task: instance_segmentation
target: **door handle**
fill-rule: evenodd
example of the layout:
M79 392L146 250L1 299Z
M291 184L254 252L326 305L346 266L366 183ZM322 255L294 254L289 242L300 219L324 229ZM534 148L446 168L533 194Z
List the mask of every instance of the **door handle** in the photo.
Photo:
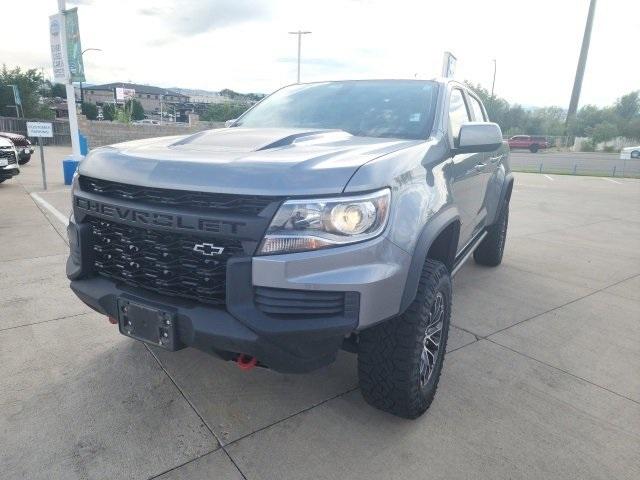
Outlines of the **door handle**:
M483 171L486 166L486 164L484 163L477 163L473 168L477 171Z
M501 154L493 157L489 157L489 161L492 163L496 163L500 161L503 157L504 155Z

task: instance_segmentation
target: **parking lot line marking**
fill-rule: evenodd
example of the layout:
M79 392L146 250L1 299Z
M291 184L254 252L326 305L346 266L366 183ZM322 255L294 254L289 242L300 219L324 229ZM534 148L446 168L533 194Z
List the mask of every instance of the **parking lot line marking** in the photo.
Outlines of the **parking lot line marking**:
M52 214L54 215L56 219L60 221L65 227L68 223L68 218L49 203L42 198L36 193L34 192L29 195L38 203Z
M552 181L556 180L548 175L544 174L544 176L548 179Z
M612 179L601 177L602 179L603 180L611 182L617 184L622 184L622 183Z

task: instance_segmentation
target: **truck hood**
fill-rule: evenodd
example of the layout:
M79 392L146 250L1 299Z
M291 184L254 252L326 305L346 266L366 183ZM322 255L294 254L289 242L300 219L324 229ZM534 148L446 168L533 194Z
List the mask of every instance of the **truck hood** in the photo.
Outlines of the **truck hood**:
M372 159L423 142L419 140L388 139L353 136L340 130L282 129L255 129L236 127L204 131L188 136L156 138L123 143L94 150L81 162L79 170L81 175L130 184L163 188L209 192L283 196L340 193L358 168Z

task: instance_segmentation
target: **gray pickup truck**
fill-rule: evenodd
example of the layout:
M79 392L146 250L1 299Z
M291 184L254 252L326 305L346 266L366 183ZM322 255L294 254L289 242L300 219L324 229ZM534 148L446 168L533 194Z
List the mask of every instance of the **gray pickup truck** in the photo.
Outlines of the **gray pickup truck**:
M366 80L298 84L276 91L225 128L190 135L129 142L93 150L81 163L73 184L73 212L68 229L70 245L67 273L76 296L95 310L108 316L123 334L171 351L190 346L235 362L244 369L260 366L283 372L308 372L333 362L340 348L357 354L359 382L363 397L372 405L401 417L416 418L428 408L435 394L444 359L452 306L452 276L471 254L477 263L494 267L502 261L512 184L508 148L497 125L489 122L481 100L460 82L441 80Z

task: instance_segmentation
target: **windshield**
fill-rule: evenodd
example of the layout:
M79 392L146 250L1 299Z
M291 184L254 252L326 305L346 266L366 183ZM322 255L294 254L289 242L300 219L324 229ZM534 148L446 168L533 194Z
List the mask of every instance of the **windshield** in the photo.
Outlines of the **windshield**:
M436 82L411 80L373 81L346 81L295 85L284 88L272 94L248 112L236 122L234 126L257 128L299 128L340 129L357 136L382 137L410 139L426 139L430 134L437 95L437 86Z

